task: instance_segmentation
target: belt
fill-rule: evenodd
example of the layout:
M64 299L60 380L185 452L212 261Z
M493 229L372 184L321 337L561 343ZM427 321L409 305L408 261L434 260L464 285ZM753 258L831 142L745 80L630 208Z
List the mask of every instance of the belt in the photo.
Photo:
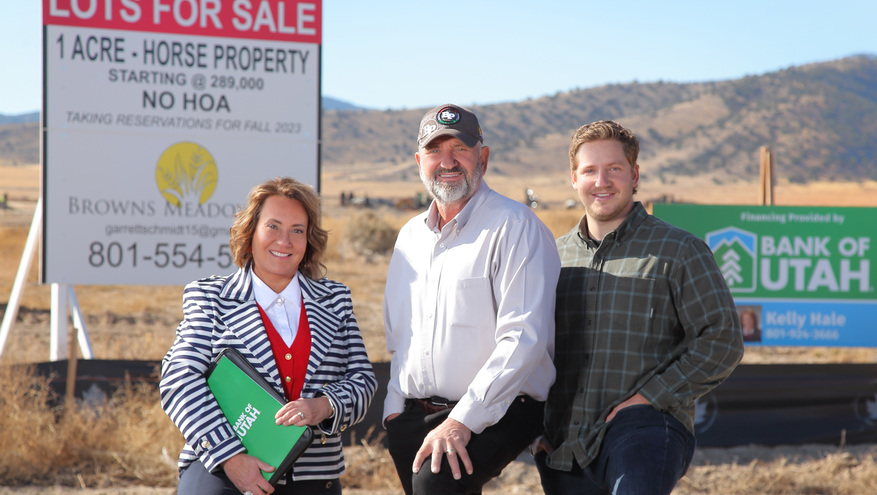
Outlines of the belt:
M410 405L415 405L417 406L429 414L433 414L442 411L453 408L457 403L456 401L451 401L445 398L437 396L424 399L406 399L406 403Z

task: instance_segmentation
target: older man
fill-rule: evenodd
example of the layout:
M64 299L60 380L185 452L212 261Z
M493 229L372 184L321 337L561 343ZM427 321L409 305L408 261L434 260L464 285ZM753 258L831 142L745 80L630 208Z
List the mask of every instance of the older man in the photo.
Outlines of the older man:
M384 311L388 351L392 354L391 375L384 411L390 452L406 493L480 493L482 486L519 455L541 431L545 399L553 381L554 297L560 266L552 234L527 206L492 191L483 180L489 157L477 118L470 110L448 103L428 111L421 120L416 158L424 185L434 199L428 210L410 220L400 231L388 272Z

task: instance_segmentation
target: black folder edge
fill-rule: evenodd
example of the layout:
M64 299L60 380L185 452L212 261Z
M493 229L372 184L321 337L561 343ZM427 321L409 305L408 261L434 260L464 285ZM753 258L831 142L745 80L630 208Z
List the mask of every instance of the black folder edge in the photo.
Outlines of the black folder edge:
M211 363L205 373L205 380L209 377L220 360L225 357L280 403L285 405L286 399L264 379L239 351L233 348L224 348ZM313 442L313 430L308 426L291 449L289 453L275 470L268 481L273 487L291 468L294 463Z

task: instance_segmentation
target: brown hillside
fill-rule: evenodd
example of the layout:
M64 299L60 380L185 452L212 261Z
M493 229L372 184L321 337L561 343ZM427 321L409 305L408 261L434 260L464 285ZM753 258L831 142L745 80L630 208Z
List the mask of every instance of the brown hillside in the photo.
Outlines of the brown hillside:
M561 93L549 97L473 108L480 115L487 145L492 146L492 173L502 176L537 177L566 169L568 139L575 127L598 119L616 119L633 128L642 139L641 165L645 174L667 184L682 176L708 175L718 184L758 178L759 148L766 145L773 151L780 178L795 182L877 179L877 143L872 138L877 130L877 57L859 56L728 81L690 84L661 83L610 85ZM326 112L323 118L323 161L326 171L349 171L351 179L381 176L397 179L417 178L412 156L417 125L424 109L400 111ZM367 164L381 164L378 168L363 166Z
M490 170L491 176L517 179L524 184L562 180L566 176L568 139L574 129L593 120L615 119L633 128L642 140L641 166L644 178L671 185L682 177L703 176L716 185L756 180L758 173L760 146L769 146L774 153L779 179L791 182L877 180L877 78L877 57L863 55L728 81L682 84L665 82L616 84L558 93L552 96L516 102L472 107L480 117L487 144L492 148ZM322 154L324 177L344 176L346 181L418 181L413 157L416 128L425 109L389 111L324 110L322 124ZM0 125L0 165L25 165L39 162L39 140L38 123Z
M20 124L8 124L0 125L0 166L18 166L39 164L39 124L34 122Z

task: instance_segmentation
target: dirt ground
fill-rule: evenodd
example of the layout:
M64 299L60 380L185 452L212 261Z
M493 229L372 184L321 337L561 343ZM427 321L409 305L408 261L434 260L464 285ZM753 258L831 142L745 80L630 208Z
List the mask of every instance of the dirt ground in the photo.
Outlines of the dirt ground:
M831 495L837 493L874 493L866 489L875 485L874 475L867 476L858 484L864 491L834 491L831 487L843 484L843 479L853 476L853 470L865 463L873 464L877 449L874 445L848 446L842 449L823 445L801 445L780 447L746 446L719 449L715 448L697 450L690 469L674 490L674 495L725 494L733 492L719 490L715 487L729 483L728 478L739 477L743 484L760 475L769 480L757 491L732 491L736 494L758 493L771 494ZM489 483L484 490L485 494L504 495L541 493L538 473L527 453L507 467L499 478ZM0 495L14 494L31 495L173 495L176 488L159 488L140 486L130 486L99 489L54 486L50 487L0 487ZM781 486L785 477L797 478L801 485L806 485L806 479L816 471L826 470L822 464L827 464L827 477L823 487L811 485L798 491ZM398 490L376 490L344 489L346 495L398 495ZM772 481L777 487L768 486Z

